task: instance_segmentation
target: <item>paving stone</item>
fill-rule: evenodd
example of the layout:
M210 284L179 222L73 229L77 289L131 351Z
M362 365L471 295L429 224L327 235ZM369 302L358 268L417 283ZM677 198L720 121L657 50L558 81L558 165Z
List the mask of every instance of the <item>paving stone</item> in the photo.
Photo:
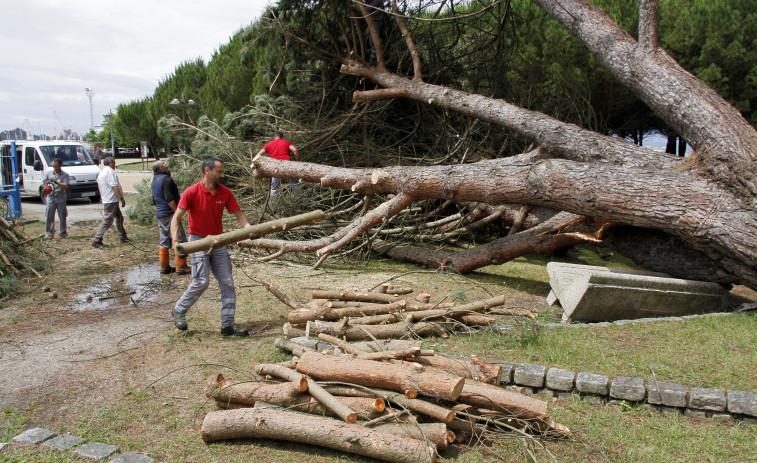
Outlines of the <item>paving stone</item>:
M599 322L595 323L592 323L589 325L586 326L599 327L606 327L611 325L611 323L609 322Z
M680 408L664 406L665 405L661 406L657 406L657 409L661 414L666 415L678 415L682 414L682 409Z
M743 417L742 422L749 425L757 425L757 419L756 419L749 417Z
M730 413L740 414L757 417L757 395L746 391L728 390L728 406L727 408Z
M619 376L613 378L610 390L610 397L633 402L639 402L644 400L646 396L646 388L642 378Z
M608 384L609 386L609 378L606 376L583 372L579 372L576 378L575 384L578 391L582 393L607 395L609 391Z
M649 381L648 402L652 404L663 405L669 407L678 407L685 408L687 405L687 398L688 388L680 384L655 381Z
M42 428L32 428L25 431L21 434L11 439L15 442L27 444L39 444L43 442L56 436L57 435L55 432Z
M495 362L488 362L494 364L501 366L502 372L500 384L513 384L513 372L515 368L515 364L508 362L493 361Z
M702 419L706 418L706 412L702 410L698 410L692 409L687 408L684 412L685 417L693 418Z
M573 397L573 393L570 392L556 391L555 394L556 397L560 399L564 399L569 400Z
M125 452L111 459L109 463L153 463L155 460L145 455L134 452Z
M725 393L722 389L710 388L692 387L690 393L688 406L697 409L713 411L725 411L727 403Z
M556 368L551 368L547 371L546 380L546 386L551 389L561 391L569 391L573 389L575 381L576 373L572 371Z
M533 364L527 364L525 363L520 365L515 369L513 379L516 384L526 386L539 388L544 386L546 372L546 368L544 366Z
M545 388L541 390L540 389L539 394L540 396L546 399L551 399L555 397L555 392L547 388Z
M97 460L101 460L106 458L119 451L119 448L115 446L99 443L87 443L77 448L74 452L82 457Z
M84 439L80 437L67 434L57 436L42 443L43 446L51 447L60 450L68 450L79 445L83 443Z
M617 320L613 322L613 324L618 325L625 325L633 323L633 320Z
M730 423L735 422L735 419L731 414L727 413L713 413L711 416L712 419L717 421L722 422Z
M582 400L590 404L595 405L601 405L605 403L606 401L605 397L596 395L584 395L586 396L582 396Z

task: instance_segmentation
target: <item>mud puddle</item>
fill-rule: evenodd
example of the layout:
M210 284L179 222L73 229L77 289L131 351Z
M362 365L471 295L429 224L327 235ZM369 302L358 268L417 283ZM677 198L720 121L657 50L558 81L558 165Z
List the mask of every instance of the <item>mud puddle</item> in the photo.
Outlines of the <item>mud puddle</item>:
M77 311L92 310L98 310L129 306L134 307L139 307L143 304L154 301L160 293L164 284L157 265L153 263L142 263L131 268L122 273L109 276L102 279L75 296L77 302L70 308Z

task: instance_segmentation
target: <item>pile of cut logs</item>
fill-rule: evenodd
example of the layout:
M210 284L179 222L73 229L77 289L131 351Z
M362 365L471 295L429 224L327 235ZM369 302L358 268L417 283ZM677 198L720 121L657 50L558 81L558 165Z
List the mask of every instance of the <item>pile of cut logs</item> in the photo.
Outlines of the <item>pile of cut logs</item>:
M223 410L209 412L202 423L202 436L205 442L239 438L269 438L320 446L392 462L434 462L438 453L454 442L479 441L500 432L559 437L568 437L571 431L547 417L547 404L543 401L500 386L501 367L473 358L469 361L456 360L420 348L421 341L391 340L351 343L321 332L317 340L304 338L280 338L274 343L297 357L283 364L261 364L254 369L259 379L252 381L234 381L217 374L208 379L205 393Z
M316 336L323 333L348 340L397 339L412 337L434 336L447 337L449 332L475 326L488 326L496 323L495 315L535 318L535 314L527 309L502 307L505 303L505 296L497 296L461 305L450 302L431 303L429 294L421 294L414 298L402 297L413 290L382 285L379 291L370 292L314 290L310 301L289 313L288 322L283 327L286 338Z

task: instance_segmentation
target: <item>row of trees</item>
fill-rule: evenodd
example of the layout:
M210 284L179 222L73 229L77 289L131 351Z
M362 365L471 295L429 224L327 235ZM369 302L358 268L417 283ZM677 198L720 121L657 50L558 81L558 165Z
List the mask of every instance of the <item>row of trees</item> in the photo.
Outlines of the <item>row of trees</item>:
M676 136L651 110L602 68L582 43L530 0L473 1L434 10L433 5L407 4L401 10L425 20L410 23L422 55L425 80L511 101L522 107L537 110L588 129L629 138L640 143L645 135L655 132ZM268 111L270 103L281 97L297 102L288 114L279 115L302 127L308 126L314 112L320 113L319 124L334 122L323 118L325 93L334 118L350 108L354 81L341 79L325 52L339 35L338 15L361 16L354 2L347 1L283 0L244 30L237 31L227 44L220 47L207 64L200 59L183 63L157 87L153 95L119 105L114 116L117 145L132 145L146 139L154 151L160 145L176 148L188 145L195 132L181 129L181 109L168 103L183 94L200 105L187 108L187 120L196 125L202 115L219 123L223 129L242 140L270 135L246 120L250 105ZM661 0L660 5L660 42L674 58L737 107L753 125L757 120L757 16L749 0ZM417 139L413 152L430 153L456 145L458 139L437 140L437 127L453 123L452 137L466 136L470 148L488 158L521 152L526 142L511 133L502 133L460 118L424 111L426 118L418 122L415 105L395 101L365 120L359 142L383 147L408 125L430 135L430 139ZM636 35L638 20L635 0L594 0L625 30ZM396 45L402 43L401 33L393 21L384 21L385 56L390 66L409 67L406 52Z

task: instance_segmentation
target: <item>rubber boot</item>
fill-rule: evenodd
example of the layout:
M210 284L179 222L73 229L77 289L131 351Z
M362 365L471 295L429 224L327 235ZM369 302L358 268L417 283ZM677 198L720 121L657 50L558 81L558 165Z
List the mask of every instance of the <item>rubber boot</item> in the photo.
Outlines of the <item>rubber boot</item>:
M160 274L164 275L169 274L175 271L175 269L169 265L169 248L159 248L159 254Z
M175 255L176 271L177 275L186 275L191 274L191 268L187 266L187 260L186 256L182 257L177 254Z

